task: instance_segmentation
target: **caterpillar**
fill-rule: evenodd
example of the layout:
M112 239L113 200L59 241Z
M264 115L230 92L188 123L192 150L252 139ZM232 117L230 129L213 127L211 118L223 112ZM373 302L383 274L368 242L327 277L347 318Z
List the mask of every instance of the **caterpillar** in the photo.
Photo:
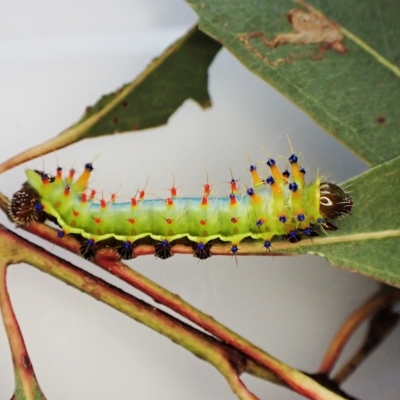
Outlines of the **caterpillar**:
M294 153L289 157L290 171L281 172L274 159L269 158L266 163L271 174L262 179L256 165L249 166L253 186L241 190L237 181L232 177L229 183L230 195L218 197L211 194L211 184L206 183L201 197L179 197L174 185L170 190L170 196L165 199L146 199L145 190L140 191L127 202L117 202L114 194L108 202L103 198L98 201L94 190L88 191L88 184L93 168L92 162L86 163L80 176L74 181L75 170L70 170L68 176L64 177L62 168L58 166L55 177L38 170L26 170L27 181L19 191L15 193L10 203L9 214L17 226L24 226L34 221L44 221L49 217L61 227L57 234L60 239L67 234L76 235L81 241L80 254L87 259L92 259L100 247L113 246L121 259L134 258L134 246L143 243L153 243L156 257L166 259L172 256L172 246L181 241L188 241L193 248L194 256L200 259L206 259L211 256L211 246L217 242L229 242L234 256L239 252L238 244L243 240L261 240L266 251L271 251L272 240L283 239L295 243L305 237L312 238L318 236L318 231L338 229L329 220L351 213L353 199L337 185L317 179L307 185L305 179L305 170L299 166L297 157Z

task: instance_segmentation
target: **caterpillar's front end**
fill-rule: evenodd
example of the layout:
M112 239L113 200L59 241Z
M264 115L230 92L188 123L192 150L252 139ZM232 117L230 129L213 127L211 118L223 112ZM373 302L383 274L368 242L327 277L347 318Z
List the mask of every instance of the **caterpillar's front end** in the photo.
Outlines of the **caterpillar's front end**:
M319 207L320 211L324 218L321 224L322 227L327 230L337 230L337 227L328 221L328 219L336 219L346 215L351 214L353 203L352 199L343 189L336 185L332 183L326 182L321 182L320 187Z

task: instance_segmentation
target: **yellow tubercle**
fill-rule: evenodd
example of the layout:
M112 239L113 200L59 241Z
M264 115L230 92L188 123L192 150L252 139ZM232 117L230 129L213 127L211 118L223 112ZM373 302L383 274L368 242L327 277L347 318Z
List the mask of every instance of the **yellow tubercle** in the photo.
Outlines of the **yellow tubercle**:
M273 177L276 183L280 186L282 186L284 183L285 185L285 180L281 172L275 163L270 166L270 170Z
M256 168L255 167L251 167L250 170L252 177L253 185L256 187L262 185L263 185L262 179L261 178L258 173Z
M89 163L85 165L85 169L79 177L72 185L76 191L81 191L85 190L88 185L88 183L90 178L91 172L93 168L91 163Z
M293 162L291 165L292 177L293 182L295 182L300 188L303 186L304 180L304 174L300 172L300 170L299 166L297 162Z

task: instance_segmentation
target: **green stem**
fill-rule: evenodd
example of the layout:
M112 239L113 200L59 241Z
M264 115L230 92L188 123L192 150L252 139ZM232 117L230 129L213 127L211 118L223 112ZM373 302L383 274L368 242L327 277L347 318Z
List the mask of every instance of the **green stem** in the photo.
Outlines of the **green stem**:
M0 308L12 355L12 359L14 368L15 384L15 390L13 398L16 400L43 400L45 397L41 390L37 381L35 375L17 320L14 313L7 289L6 278L6 273L8 264L4 262L4 257L2 253L0 261Z

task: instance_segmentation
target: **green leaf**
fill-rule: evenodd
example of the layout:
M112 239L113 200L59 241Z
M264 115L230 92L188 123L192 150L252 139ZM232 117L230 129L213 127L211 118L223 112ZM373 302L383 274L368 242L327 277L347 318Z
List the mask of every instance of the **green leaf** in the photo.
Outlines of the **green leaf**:
M338 223L340 229L332 233L328 233L327 237L317 240L311 246L301 242L293 252L323 255L334 265L358 272L400 288L400 205L397 193L400 186L400 156L390 161L382 164L347 182L348 190L352 196L354 204L353 211L353 216L346 217Z
M158 126L166 123L171 115L176 111L185 100L190 98L196 101L201 107L206 108L210 106L211 102L208 90L208 70L209 66L220 49L221 45L200 31L195 27L157 58L132 82L124 85L113 93L105 95L95 104L87 109L83 117L75 126L76 127L89 120L96 120L88 129L83 132L79 139L143 129Z
M265 45L259 37L243 40L244 35L260 30L268 41L278 34L292 32L292 27L286 19L287 12L294 8L305 10L299 3L289 0L186 0L200 16L200 29L219 41L249 69L274 86L286 96L304 110L325 129L372 166L391 159L400 154L400 136L397 132L400 122L398 107L400 103L400 71L398 67L400 56L398 41L400 30L398 19L400 12L400 1L368 0L361 2L354 0L342 0L328 1L310 0L311 5L342 27L345 38L343 43L348 50L344 55L332 50L326 51L318 61L314 57L318 52L318 44L287 44L272 48Z
M0 164L0 173L8 170L26 161L64 147L86 138L144 129L161 125L166 123L171 115L176 111L185 100L191 98L205 108L210 106L211 102L208 90L208 68L221 47L221 45L203 33L195 26L182 38L176 42L150 64L138 77L128 84L124 85L113 93L103 96L93 107L88 107L85 114L78 122L54 137L9 159Z

